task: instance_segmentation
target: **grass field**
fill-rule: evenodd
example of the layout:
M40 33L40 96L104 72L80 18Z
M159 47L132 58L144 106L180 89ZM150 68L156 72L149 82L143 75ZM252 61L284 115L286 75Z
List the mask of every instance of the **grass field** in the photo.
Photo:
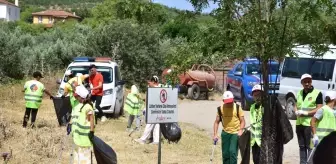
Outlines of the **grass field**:
M7 162L11 164L45 164L56 163L59 155L62 151L62 163L69 163L71 146L70 142L70 138L66 138L66 131L65 127L58 127L58 124L52 101L46 95L38 114L36 123L38 128L34 129L24 129L21 127L24 111L25 109L22 90L24 84L17 84L10 86L0 86L1 103L0 112L0 153L12 151L12 158ZM138 137L143 133L138 132L129 137L126 131L127 118L121 117L117 119L111 119L103 123L99 122L95 131L95 135L99 137L111 146L117 152L118 163L125 164L152 164L157 163L157 145L140 145L132 140ZM162 164L195 164L209 163L212 147L211 139L206 132L189 124L180 123L182 131L182 138L178 144L168 144L165 140L162 145ZM55 93L57 87L54 78L45 78L42 82ZM221 163L220 148L218 145L216 150L214 163ZM68 139L64 143L64 150L61 149L63 138ZM143 131L145 125L142 128Z

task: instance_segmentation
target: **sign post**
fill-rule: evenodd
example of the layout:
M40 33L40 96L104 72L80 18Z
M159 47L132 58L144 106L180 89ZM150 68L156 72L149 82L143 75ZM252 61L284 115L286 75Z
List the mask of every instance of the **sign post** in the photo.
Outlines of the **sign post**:
M178 98L178 88L156 87L152 88L147 88L146 103L146 120L147 124L158 124L160 125L159 132L158 155L158 164L161 164L161 126L166 123L174 123L178 122L178 112L177 108Z

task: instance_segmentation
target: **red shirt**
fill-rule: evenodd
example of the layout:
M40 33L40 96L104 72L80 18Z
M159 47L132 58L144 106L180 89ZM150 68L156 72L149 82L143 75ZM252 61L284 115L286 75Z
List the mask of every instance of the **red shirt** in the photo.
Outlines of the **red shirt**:
M100 81L103 85L103 78L102 74L97 72L96 75L92 76L89 77L89 83L92 84L93 87L97 87L99 84ZM103 88L99 88L101 89L96 89L92 90L92 95L104 96L103 95Z

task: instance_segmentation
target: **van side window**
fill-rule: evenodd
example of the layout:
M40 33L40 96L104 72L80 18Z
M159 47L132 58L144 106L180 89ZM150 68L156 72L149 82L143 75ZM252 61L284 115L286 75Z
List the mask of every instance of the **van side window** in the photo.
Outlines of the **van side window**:
M117 82L121 80L121 77L118 66L115 66L115 70L114 68L115 72L115 78L116 80L115 81Z
M332 79L335 62L335 60L320 59L308 58L293 58L287 57L289 58L286 58L284 63L282 73L282 77L300 78L302 74L308 73L308 74L312 75L313 80L317 80L328 81Z

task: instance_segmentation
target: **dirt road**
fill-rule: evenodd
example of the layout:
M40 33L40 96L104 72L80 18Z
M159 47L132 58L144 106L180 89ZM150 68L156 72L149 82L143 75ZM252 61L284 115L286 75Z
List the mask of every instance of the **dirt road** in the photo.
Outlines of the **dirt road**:
M191 101L187 100L179 104L179 116L178 116L180 121L194 124L205 130L210 133L208 134L212 137L213 132L212 128L216 113L216 108L222 103L219 101ZM283 161L284 164L295 164L299 163L299 151L296 134L295 131L295 121L291 121L294 133L294 138L287 144L285 146ZM246 125L247 127L250 123L249 116L249 112L245 111L244 113L245 115ZM219 129L219 133L220 131L222 129Z

